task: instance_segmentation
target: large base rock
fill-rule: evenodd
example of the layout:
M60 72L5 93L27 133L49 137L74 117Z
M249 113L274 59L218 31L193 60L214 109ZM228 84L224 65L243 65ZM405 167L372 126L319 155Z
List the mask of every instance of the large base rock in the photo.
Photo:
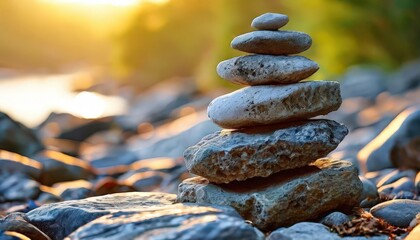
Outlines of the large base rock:
M179 185L178 201L185 202L207 203L232 206L246 219L250 220L259 228L263 230L272 230L282 226L287 226L298 222L316 218L333 210L344 210L358 205L363 186L358 177L357 169L346 161L331 160L326 158L318 160L310 166L280 172L266 178L255 178L244 181L220 185L211 184L207 179L200 177L188 179Z
M194 174L207 178L210 182L219 183L228 183L235 180L241 181L255 177L265 177L282 170L291 169L305 166L315 161L319 158L323 157L336 148L346 135L348 131L345 126L331 120L310 120L308 121L273 126L239 130L232 131L226 130L209 135L201 140L198 144L187 149L184 154L187 169Z

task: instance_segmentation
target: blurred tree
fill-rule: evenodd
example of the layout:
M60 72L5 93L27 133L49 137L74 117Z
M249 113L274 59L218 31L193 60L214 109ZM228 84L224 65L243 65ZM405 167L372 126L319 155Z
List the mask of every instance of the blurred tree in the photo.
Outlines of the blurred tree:
M202 89L230 85L215 75L215 67L219 61L232 57L244 54L230 49L229 43L233 37L251 30L250 21L256 16L265 12L279 12L289 15L291 21L284 29L308 32L313 38L313 47L303 54L318 62L322 69L312 78L330 78L342 73L347 67L354 64L373 63L391 69L406 61L420 56L420 0L309 0L279 1L229 0L198 1L194 0L171 0L167 5L148 5L138 9L136 16L125 32L118 39L114 59L119 73L129 76L141 86L147 86L156 81L175 76L195 76Z

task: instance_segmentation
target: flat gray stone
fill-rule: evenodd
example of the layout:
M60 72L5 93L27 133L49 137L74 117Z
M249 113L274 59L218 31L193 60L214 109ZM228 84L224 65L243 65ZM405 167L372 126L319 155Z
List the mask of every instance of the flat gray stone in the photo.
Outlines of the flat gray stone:
M331 231L326 227L321 224L317 223L309 222L301 222L287 228L281 228L274 231L268 236L267 240L387 240L390 238L386 235L374 236L367 237L361 236L351 236L341 237L337 234Z
M220 206L189 204L175 204L147 209L137 212L113 213L97 219L85 225L74 232L66 239L89 240L103 239L118 240L153 239L177 240L188 239L229 240L233 239L254 240L264 240L264 234L243 220L234 209L224 206Z
M330 112L338 109L341 104L341 100L339 83L330 81L309 81L287 85L270 85L246 87L225 95L218 97L211 102L207 109L209 118L221 127L234 129L279 123L289 122L311 118L320 115L324 115Z
M262 30L277 30L282 27L286 25L288 23L289 19L287 15L275 13L266 13L257 17L252 21L251 26L257 29Z
M75 200L49 204L44 205L27 213L28 221L54 240L59 240L63 239L78 228L102 216L117 212L125 212L140 211L152 207L167 205L172 205L175 201L176 197L174 194L158 193L134 192L129 193L121 193L83 199L84 200Z
M373 207L370 211L372 215L376 217L384 220L390 224L396 226L405 228L409 226L410 222L416 217L416 214L420 213L420 201L403 199L396 199L398 200L393 200L381 203Z
M309 77L319 69L319 66L314 62L309 59L302 56L284 56L262 55L247 55L226 60L219 63L217 67L217 72L221 78L231 81L233 83L245 85L258 85L281 84L289 84L298 82Z
M290 124L277 125L238 130L223 130L212 134L205 137L197 144L188 148L184 153L184 157L187 169L192 173L206 178L215 183L228 183L235 180L242 181L249 178L258 177L265 177L282 170L291 169L305 166L319 158L323 157L336 148L348 132L347 128L343 125L331 120L308 120L310 121L297 122Z
M209 183L207 179L200 177L196 177L184 180L178 187L178 201L185 202L207 203L231 206L237 210L242 217L253 222L256 227L265 231L307 220L314 219L334 210L344 210L358 205L360 195L362 191L362 185L357 174L357 169L350 162L325 159L320 159L311 165L301 168L283 171L266 178L255 178L244 181L218 185Z
M251 53L260 54L277 55L281 55L296 54L304 51L310 48L312 41L311 37L305 33L301 32L291 31L271 31L261 30L246 33L236 37L232 40L231 45L232 48L241 51Z

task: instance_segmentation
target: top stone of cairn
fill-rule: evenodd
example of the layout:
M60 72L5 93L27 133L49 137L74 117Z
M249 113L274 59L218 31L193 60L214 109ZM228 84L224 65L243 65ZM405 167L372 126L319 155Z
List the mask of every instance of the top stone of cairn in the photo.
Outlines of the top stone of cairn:
M262 30L271 30L275 31L284 26L288 23L289 19L287 15L280 14L276 13L266 13L257 17L252 21L251 26L257 29Z

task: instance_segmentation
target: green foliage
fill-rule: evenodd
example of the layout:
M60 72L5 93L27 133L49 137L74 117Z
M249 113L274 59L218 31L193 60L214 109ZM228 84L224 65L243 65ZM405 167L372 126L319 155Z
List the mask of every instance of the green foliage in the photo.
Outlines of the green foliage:
M250 23L253 18L264 12L279 12L289 15L291 21L284 29L308 32L313 37L313 47L303 54L318 62L322 68L313 78L330 78L342 73L349 66L355 64L377 64L389 69L397 67L403 62L420 56L420 0L321 0L266 1L244 0L216 0L208 1L186 0L173 0L164 6L148 5L141 8L127 30L116 41L118 46L114 59L119 72L131 77L141 86L147 86L156 81L175 76L195 76L198 84L204 89L230 85L215 75L215 68L218 62L225 59L244 54L230 49L230 42L235 36L251 30Z

